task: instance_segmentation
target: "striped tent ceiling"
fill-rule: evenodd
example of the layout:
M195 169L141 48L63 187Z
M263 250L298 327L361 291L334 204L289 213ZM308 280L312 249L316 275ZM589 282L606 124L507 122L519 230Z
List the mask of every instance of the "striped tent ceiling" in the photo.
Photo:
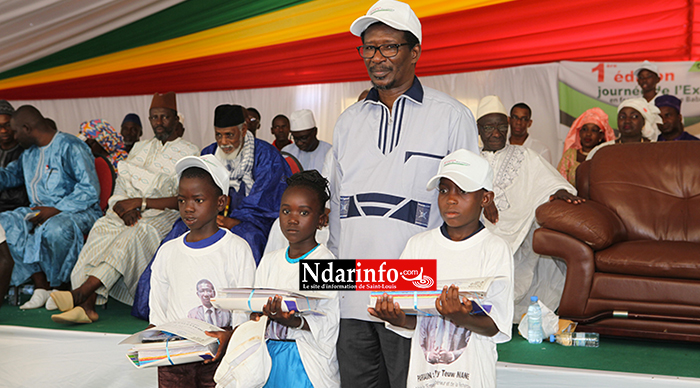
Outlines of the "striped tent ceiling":
M53 0L10 0L0 3L0 98L15 100L74 98L150 94L157 91L195 92L367 80L366 70L355 49L361 42L348 31L354 18L364 14L374 1L342 0ZM417 68L418 75L435 75L566 60L591 61L678 61L700 59L700 41L697 28L700 0L641 0L634 3L601 0L410 0L410 4L423 24L423 53Z

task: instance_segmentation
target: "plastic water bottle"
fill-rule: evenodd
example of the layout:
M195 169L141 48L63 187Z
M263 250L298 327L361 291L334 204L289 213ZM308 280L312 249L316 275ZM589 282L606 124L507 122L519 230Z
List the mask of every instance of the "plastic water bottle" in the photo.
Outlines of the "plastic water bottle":
M599 333L579 332L575 332L573 333L563 333L555 335L550 335L550 342L556 342L564 346L592 347L599 347Z
M542 343L543 335L542 327L541 322L541 309L538 303L538 296L531 296L531 303L528 307L527 313L528 319L528 342L532 344L538 344Z

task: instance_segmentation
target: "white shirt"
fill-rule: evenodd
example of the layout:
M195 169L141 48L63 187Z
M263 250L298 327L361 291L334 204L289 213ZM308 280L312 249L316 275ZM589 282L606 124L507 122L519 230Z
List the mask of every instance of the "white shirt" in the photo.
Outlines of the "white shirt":
M286 152L294 156L301 164L301 165L304 170L316 170L320 173L323 169L325 157L327 153L332 147L329 143L319 140L319 144L315 150L310 152L300 150L296 144L297 143L292 143L286 146L282 149L282 152Z
M177 195L178 180L175 168L177 161L186 156L199 155L199 150L197 146L181 138L164 143L154 137L153 139L137 142L129 154L128 158L118 163L119 174L116 183L114 193L109 200L109 207L112 208L117 201L131 198L169 197ZM151 214L163 212L156 209L148 209L146 213Z
M426 191L426 184L437 172L440 160L449 153L462 148L478 152L477 130L475 120L470 110L454 98L430 88L422 87L417 77L412 87L395 101L391 111L379 101L376 89L372 89L366 99L354 104L341 114L335 126L333 144L334 170L331 176L331 202L329 246L339 259L397 259L411 236L441 225L441 220L437 206L437 191ZM341 292L341 317L377 321L366 312L368 292Z
M536 152L541 156L548 162L552 164L551 156L551 152L548 146L542 142L532 137L530 134L525 141L522 146L529 148Z
M564 189L572 194L576 194L576 189L550 164L534 151L526 147L507 144L504 148L495 152L487 151L482 151L481 155L488 161L494 172L494 202L498 210L498 221L495 225L486 220L484 225L495 234L505 239L510 245L513 252L517 250L530 229L535 216L535 211L538 206L548 201L550 196L560 189Z
M202 304L197 293L197 283L203 279L210 280L218 294L222 288L251 287L255 276L255 262L251 251L246 241L227 230L221 229L225 231L224 237L210 245L200 248L189 248L183 241L189 233L163 244L157 252L152 266L151 287L149 298L150 314L149 319L150 323L158 325L187 317L189 312ZM235 313L232 320L232 327L249 320L245 313Z
M304 317L311 331L285 327L274 322L270 324L269 330L276 332L285 331L284 338L295 340L305 371L314 387L340 387L340 380L336 352L336 346L339 330L339 308L338 291L316 291L332 298L320 300L316 308L326 314L325 316L313 315L305 315ZM286 249L282 249L263 256L255 276L255 287L267 287L294 291L299 289L299 263L292 264L285 259ZM311 259L318 260L334 260L335 256L324 246L320 245L303 260Z
M463 241L452 241L445 237L438 228L414 236L408 242L400 259L437 259L437 275L438 281L465 279L490 276L502 276L492 284L483 300L481 305L492 305L489 314L499 331L494 337L488 337L473 333L465 328L459 327L441 317L418 317L416 328L412 333L410 365L406 387L467 386L474 388L496 386L496 369L497 353L496 344L509 341L511 337L513 310L513 267L511 250L504 240L485 229ZM442 371L454 373L451 377ZM441 373L435 374L436 369Z

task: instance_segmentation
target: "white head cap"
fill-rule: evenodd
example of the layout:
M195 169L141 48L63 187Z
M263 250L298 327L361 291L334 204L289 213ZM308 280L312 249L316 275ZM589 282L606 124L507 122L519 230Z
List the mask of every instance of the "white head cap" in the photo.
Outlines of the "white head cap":
M623 101L618 107L618 114L624 107L629 107L639 112L643 117L645 121L644 126L642 129L642 136L652 141L656 141L660 132L658 128L658 124L663 124L663 121L660 115L660 109L653 103L649 103L643 98L631 98Z
M489 114L494 113L500 113L508 116L508 112L498 96L493 95L489 95L482 98L479 102L477 110L477 115L476 120L478 120L482 117Z
M408 4L393 0L380 0L373 5L368 11L365 16L360 17L353 22L350 28L352 34L359 36L372 24L376 22L381 22L397 30L404 31L408 31L415 35L419 42L422 43L422 30L420 21Z
M177 162L175 167L179 180L183 171L191 167L197 167L205 170L211 175L216 185L220 187L224 195L228 195L229 183L229 173L226 167L213 155L205 155L201 156L188 156L184 157Z
M311 110L306 109L302 109L294 112L290 115L290 131L295 132L303 131L311 129L316 127L315 119Z
M654 73L658 76L659 76L659 72L658 67L647 60L645 60L640 67L635 70L634 73L635 76L638 77L641 70L647 70Z
M435 189L439 184L440 178L448 178L466 192L472 192L477 191L483 188L489 191L493 191L493 172L487 160L475 153L464 149L460 149L448 155L441 160L439 169L437 175L430 179L427 185L428 190Z

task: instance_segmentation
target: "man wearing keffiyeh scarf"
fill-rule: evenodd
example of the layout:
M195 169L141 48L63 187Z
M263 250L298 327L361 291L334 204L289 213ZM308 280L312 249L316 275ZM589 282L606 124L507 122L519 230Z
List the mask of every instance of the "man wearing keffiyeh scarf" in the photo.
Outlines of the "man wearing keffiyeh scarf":
M250 247L257 264L260 260L273 222L278 216L281 197L286 187L286 178L292 174L289 166L275 147L262 140L254 138L248 130L245 120L247 112L242 106L225 104L216 108L214 122L215 136L216 142L206 147L201 151L201 155L212 154L222 161L229 171L229 204L223 214L216 217L220 227L230 229L233 233L246 240ZM141 277L131 314L146 320L149 314L148 299L151 272L149 266ZM184 223L179 219L163 242L179 237L188 230Z

